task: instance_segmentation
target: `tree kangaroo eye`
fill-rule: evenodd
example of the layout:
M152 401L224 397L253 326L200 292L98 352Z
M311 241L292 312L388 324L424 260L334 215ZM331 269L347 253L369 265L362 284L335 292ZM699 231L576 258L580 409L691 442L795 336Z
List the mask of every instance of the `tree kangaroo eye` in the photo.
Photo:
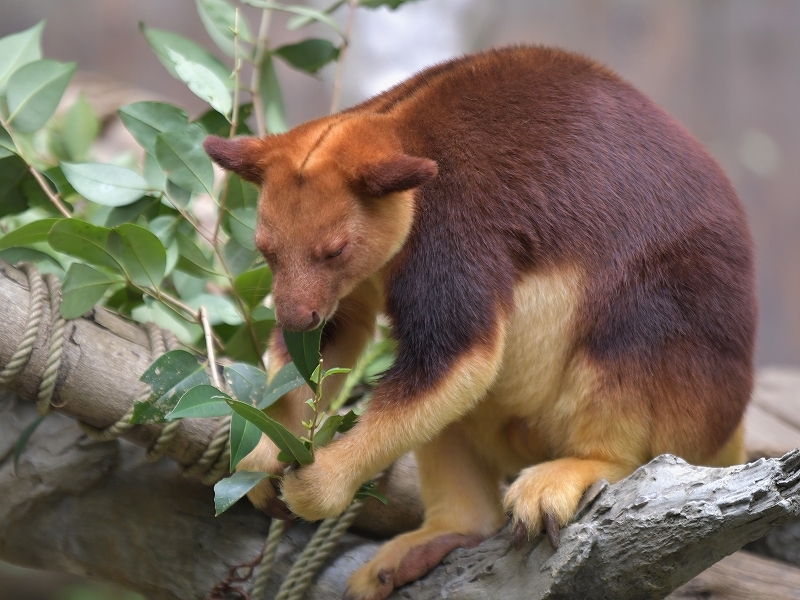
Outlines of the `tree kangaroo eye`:
M343 244L339 249L334 252L330 253L325 256L326 259L332 259L337 257L341 255L346 245L347 244Z

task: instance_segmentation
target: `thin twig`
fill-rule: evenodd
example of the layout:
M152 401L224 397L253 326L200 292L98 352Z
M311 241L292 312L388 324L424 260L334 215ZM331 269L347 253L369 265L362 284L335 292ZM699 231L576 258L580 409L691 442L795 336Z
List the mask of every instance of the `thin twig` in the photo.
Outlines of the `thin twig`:
M339 51L337 66L333 84L333 91L330 112L332 114L338 111L340 100L344 60L349 45L356 9L358 5L358 0L349 0L348 4L349 8L348 19L343 39L342 45Z
M69 218L72 216L70 212L58 194L53 192L48 185L41 174L25 157L20 146L14 138L13 132L5 120L0 115L0 123L9 135L17 150L20 157L26 164L29 171L49 199L64 217Z
M266 51L268 40L268 35L272 12L272 9L263 9L256 46L250 88L254 111L256 116L256 122L257 136L263 137L267 134L265 120L264 100L261 95L260 88L261 69Z
M204 331L207 352L211 374L214 386L220 389L221 385L217 368L214 346L213 334L210 325L206 308L205 306L200 306L198 311L199 319Z
M231 126L229 138L233 138L235 136L238 124L239 108L239 82L241 63L239 56L239 9L235 8L235 21L233 34L234 52L234 68L233 72L234 80L233 105L232 109Z

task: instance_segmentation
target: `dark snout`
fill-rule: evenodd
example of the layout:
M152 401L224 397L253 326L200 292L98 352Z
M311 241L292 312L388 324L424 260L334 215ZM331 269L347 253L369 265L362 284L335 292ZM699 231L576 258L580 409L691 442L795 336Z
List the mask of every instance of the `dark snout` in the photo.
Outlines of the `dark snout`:
M301 332L315 329L321 324L322 320L319 312L308 307L300 305L296 305L282 308L276 305L276 318L280 326L285 330Z

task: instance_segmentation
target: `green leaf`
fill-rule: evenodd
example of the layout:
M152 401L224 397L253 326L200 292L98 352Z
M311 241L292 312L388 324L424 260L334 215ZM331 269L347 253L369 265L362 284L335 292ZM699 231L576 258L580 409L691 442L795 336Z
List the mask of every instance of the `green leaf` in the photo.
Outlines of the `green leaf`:
M227 209L232 210L248 207L256 208L258 202L259 190L254 184L244 180L239 176L233 173L230 173L227 180L225 189L226 199L225 205Z
M130 281L139 286L154 288L158 288L165 275L167 259L166 250L160 239L153 233L143 227L132 224L122 224L114 228L109 236L109 251L122 266Z
M217 111L213 109L209 109L195 121L201 125L209 135L216 135L222 137L228 137L230 133L231 124L228 118ZM250 135L253 133L245 121L252 115L253 104L248 102L239 106L238 121L236 131L236 135Z
M259 90L264 104L265 120L266 128L269 133L278 134L288 131L288 129L282 92L271 55L265 55L261 68L259 80Z
M307 16L293 16L287 23L287 29L292 30L296 30L312 23L315 20ZM346 0L337 0L337 1L325 8L323 12L326 14L331 14L348 1Z
M100 121L92 106L81 93L78 98L64 115L62 126L62 137L64 145L69 157L73 161L85 161L92 144L100 132Z
M179 269L192 275L200 277L206 277L207 273L216 274L213 265L207 257L193 241L181 232L177 231L174 235L178 245L180 256L178 264Z
M251 365L243 363L236 363L225 367L224 372L225 379L232 391L235 398L240 401L262 408L259 404L264 398L267 392L268 386L267 376L265 372Z
M271 332L274 326L274 320L272 321L263 321L253 323L253 331L245 324L241 325L231 337L225 342L225 355L233 360L244 361L254 364L258 364L262 355L266 350Z
M260 430L253 424L246 420L238 414L233 414L231 421L229 434L230 440L230 470L232 471L240 461L256 448L261 438L262 434Z
M322 380L326 379L328 376L340 374L346 374L350 373L351 369L349 368L345 368L337 367L339 368L334 368L324 371L322 376Z
M166 50L175 67L175 70L179 77L195 95L207 102L216 110L226 116L230 114L232 105L231 94L227 85L212 71L201 64L190 60L168 46Z
M251 313L251 318L254 322L269 321L275 321L274 309L261 305L254 307Z
M234 209L229 212L229 227L232 235L240 245L249 250L256 250L255 241L255 231L257 212L255 207L244 207Z
M47 240L52 248L56 250L87 262L94 265L108 268L118 272L123 272L122 267L109 250L108 240L111 230L104 227L99 227L77 219L62 219L53 225L47 236Z
M167 31L150 28L140 22L140 29L155 52L160 61L173 77L180 79L174 63L171 59L167 50L169 48L191 61L204 66L214 73L220 80L225 82L231 90L233 86L233 80L230 76L232 72L222 62L196 43L180 35Z
M169 130L186 128L189 124L187 112L168 103L144 101L126 105L119 109L118 113L125 126L137 141L150 155L155 156L156 138L158 134Z
M234 31L236 27L236 9L225 0L196 0L198 13L210 37L221 50L230 56L234 56ZM250 32L245 15L240 12L238 22L238 37L240 41L250 42L254 41Z
M337 22L323 12L318 10L298 5L288 5L262 0L242 0L243 3L259 8L286 12L311 19L328 25L335 31L341 35L343 34Z
M266 265L258 268L242 273L236 277L234 284L234 288L237 293L250 309L259 305L271 290L272 276L271 270Z
M17 473L19 460L30 438L35 431L44 419L44 416L39 416L21 432L21 433L15 444L13 454L13 465L15 476Z
M205 306L211 326L224 323L230 325L237 325L242 324L243 320L232 300L226 297L207 293L201 293L187 302L190 307L196 310L201 306Z
M165 305L146 296L143 304L136 305L131 311L131 317L138 322L143 323L152 322L160 327L172 331L181 343L188 345L194 345L203 337L203 329L193 321L189 321L186 317L179 316L176 312Z
M33 132L41 128L54 112L76 67L75 63L61 63L50 60L39 60L26 64L15 71L8 81L7 90L7 100L9 111L8 123L20 132Z
M289 392L305 384L305 380L299 372L293 363L289 363L281 368L273 377L270 381L267 392L257 406L258 408L263 410L269 406Z
M19 152L10 135L4 127L0 124L0 158L4 158L19 153Z
M239 471L230 477L223 479L216 483L214 487L215 497L215 515L218 516L224 512L244 496L259 483L272 475L266 473L260 472Z
M113 227L120 224L134 222L141 216L147 222L158 213L160 202L160 198L151 196L144 196L139 200L129 205L113 208L108 214L104 226L109 227Z
M34 249L14 247L0 250L0 259L12 265L22 262L35 262L42 272L64 271L63 265L55 258L43 252Z
M12 154L0 159L0 218L7 215L21 213L28 209L28 201L23 190L23 183L30 175L27 164L18 156Z
M330 443L342 422L343 417L339 415L332 415L326 419L324 423L318 428L314 435L314 444L316 448L320 448Z
M194 123L182 129L166 131L158 134L156 138L155 149L155 155L159 164L172 182L185 189L195 193L202 193L206 192L213 195L213 167L210 159L203 149L202 144L206 136L205 131L201 125Z
M339 55L339 49L328 40L322 39L313 38L307 39L295 44L285 45L274 50L273 53L283 59L293 67L313 74L327 64L337 59Z
M257 250L253 250L246 248L240 244L235 238L231 237L224 245L221 250L222 255L229 269L234 276L237 276L243 272L251 268L261 255Z
M165 416L173 410L182 396L190 389L196 386L210 383L205 364L200 363L195 356L188 352L181 350L173 350L166 353L153 362L139 379L150 386L152 390L148 400L135 403L131 423L140 423L163 420Z
M94 307L112 284L125 282L121 278L104 273L78 262L69 266L62 288L62 299L60 307L61 316L65 319L72 319L79 318Z
M62 220L61 218L49 218L32 222L8 233L0 239L0 250L7 248L21 246L26 246L47 241L47 237L50 230L55 224Z
M138 174L131 170L116 165L97 163L75 163L61 162L61 168L66 178L76 191L88 200L105 206L116 207L132 204L150 190L146 181Z
M230 397L212 385L203 384L191 388L182 395L172 411L165 416L165 420L172 420L182 418L210 418L226 416L232 412L227 403Z
M9 78L17 69L24 65L41 59L41 36L44 25L44 20L24 31L4 37L0 41L0 95L4 92Z
M377 491L377 484L371 481L362 485L356 493L353 500L365 500L371 497L378 500L385 505L387 504L388 500L384 495Z
M273 441L279 449L290 454L301 465L313 463L313 457L302 441L281 424L269 417L260 410L248 404L237 401L229 401L231 408L245 419L253 424Z
M295 332L284 330L283 335L289 354L298 370L314 392L316 392L316 385L311 376L319 365L320 357L320 340L323 327L321 326L314 330L306 332Z

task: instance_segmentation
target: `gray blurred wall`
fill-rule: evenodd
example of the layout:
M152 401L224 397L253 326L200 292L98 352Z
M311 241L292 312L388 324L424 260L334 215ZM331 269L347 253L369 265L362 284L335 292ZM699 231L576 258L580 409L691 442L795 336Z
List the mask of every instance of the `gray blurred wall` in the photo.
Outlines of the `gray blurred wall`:
M393 12L386 9L357 13L350 55L346 61L344 104L355 103L432 63L486 47L515 43L543 43L582 52L612 67L673 114L710 149L724 167L747 206L757 244L761 317L758 363L800 366L800 101L800 2L791 0L420 0ZM96 72L176 101L196 112L202 104L164 71L137 30L138 21L187 35L212 49L190 0L140 0L136 2L89 0L0 0L0 35L18 31L46 17L45 54L63 60L77 60L81 69ZM326 68L317 79L279 68L284 83L289 121L294 124L326 113L329 103L332 69ZM273 28L275 45L298 39L306 32L285 32L283 18L277 18Z

